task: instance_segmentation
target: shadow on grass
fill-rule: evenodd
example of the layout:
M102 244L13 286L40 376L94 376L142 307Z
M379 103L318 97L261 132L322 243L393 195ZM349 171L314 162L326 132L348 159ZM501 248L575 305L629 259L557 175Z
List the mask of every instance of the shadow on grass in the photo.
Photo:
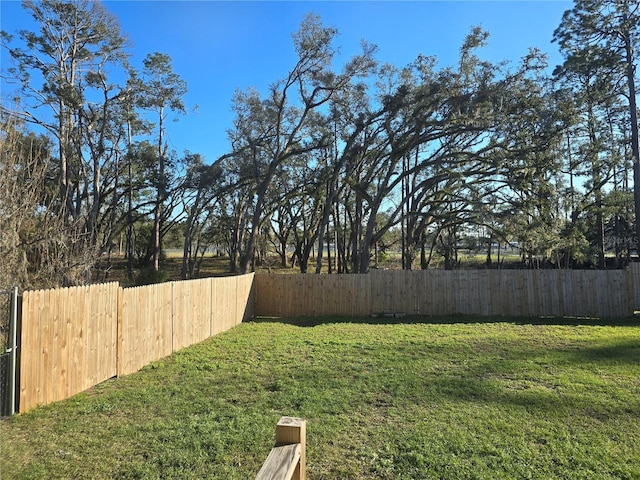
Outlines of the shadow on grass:
M280 323L304 327L312 327L327 324L343 323L377 325L428 324L438 325L503 323L524 325L575 326L605 326L628 327L640 327L640 316L616 318L589 318L567 317L503 317L495 316L491 317L468 315L453 315L451 316L437 316L433 317L425 316L388 317L384 316L358 317L329 316L315 317L293 317L289 318L279 317L256 317L248 321L255 323Z
M588 363L600 363L604 362L621 364L624 363L634 365L640 365L640 342L631 340L624 340L612 344L582 348L572 353L575 360L579 362Z

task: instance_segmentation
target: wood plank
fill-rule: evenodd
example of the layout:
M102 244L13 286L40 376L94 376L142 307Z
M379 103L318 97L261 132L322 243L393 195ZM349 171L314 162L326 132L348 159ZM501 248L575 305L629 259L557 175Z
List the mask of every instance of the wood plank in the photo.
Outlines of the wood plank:
M384 311L384 301L382 297L383 288L381 286L383 279L383 272L377 270L373 270L370 274L370 297L371 307L372 313L380 313ZM339 276L335 275L337 277Z
M423 300L421 306L421 314L430 316L434 315L435 307L435 298L436 294L435 289L435 278L432 271L425 269L423 279L424 285Z
M64 361L62 357L61 346L63 342L61 336L61 324L66 323L65 314L66 316L65 308L70 301L61 298L54 306L55 310L54 315L49 320L50 333L51 337L50 342L50 364L48 367L50 371L49 381L52 383L48 389L50 400L45 399L46 404L59 398L64 398L65 391L69 383L62 382L59 377L61 368L61 365ZM68 293L73 294L73 288Z
M236 317L236 312L237 304L234 291L235 281L232 277L215 278L215 295L213 303L213 308L216 313L215 318L214 332L219 333L228 330L229 326L229 317Z
M327 312L331 311L331 306L329 303L330 297L326 296L327 302L324 301L324 295L321 293L328 291L328 280L330 276L325 274L318 275L314 275L314 281L312 287L309 292L310 299L309 312L311 316L316 316L321 315L321 312L326 310Z
M350 307L348 311L350 315L357 316L368 316L372 313L371 309L370 278L368 274L354 274L352 280L353 282L345 300L346 305Z
M132 352L135 351L135 344L136 338L131 333L133 323L138 317L132 311L136 305L140 303L138 292L139 290L135 288L122 289L122 297L121 301L122 305L121 312L121 316L119 322L120 335L118 341L118 376L126 375L134 371L133 360L133 356Z
M70 305L73 301L73 307L70 307L65 314L65 321L68 327L71 341L70 346L70 357L68 361L69 375L70 381L67 385L67 392L82 391L85 384L84 373L85 372L84 363L85 341L87 333L83 328L84 324L84 318L88 316L87 309L89 304L89 300L85 295L75 296L75 292L68 292L65 301ZM69 310L74 310L72 315Z
M301 418L284 416L277 422L275 436L276 446L294 444L300 444L300 457L292 477L295 480L306 480L306 420Z
M274 300L271 292L275 290L273 286L274 281L272 273L265 274L259 273L255 275L256 289L256 301L255 306L256 312L260 312L260 315L268 316L272 316L272 308L274 308Z
M172 315L173 337L173 351L177 351L186 346L188 337L187 324L184 320L185 314L185 298L184 296L185 290L181 282L171 282L172 288L171 294L172 296Z
M480 298L481 314L486 316L490 315L490 309L491 301L490 303L491 294L493 287L493 275L495 270L486 269L483 273L481 279Z
M31 324L36 316L32 310L33 306L33 301L36 299L35 292L23 292L22 299L22 327L20 333L20 347L24 353L21 354L20 370L19 397L19 411L24 413L30 406L30 401L32 395L29 389L33 375L33 364L25 357L29 357L31 352L38 351L33 345L35 342L31 333L32 329Z
M262 467L256 476L256 480L291 480L300 458L301 452L301 445L297 442L296 444L277 446L272 448Z
M499 281L503 271L501 270L488 270L486 300L486 314L491 316L498 315L501 310L499 307L501 300L502 302Z
M161 328L163 342L162 345L162 355L171 355L176 349L173 343L173 322L172 287L172 283L164 283L156 286L154 292L155 296L155 304L156 314L151 320L155 328ZM161 325L156 325L157 319L161 319Z
M120 296L119 295L120 287L118 283L111 283L110 288L109 317L106 319L110 335L109 342L108 362L106 363L109 367L109 369L106 373L107 378L117 376L117 349L118 329L119 307Z
M38 321L38 333L40 337L40 344L41 352L39 352L38 380L36 386L36 404L44 404L49 403L51 385L49 378L49 369L51 361L51 343L49 327L50 320L56 313L55 309L57 306L57 295L55 291L51 290L46 290L43 296L45 305L41 305L40 314Z
M598 271L597 274L595 287L595 293L597 298L595 308L596 306L595 316L600 317L606 317L611 315L612 307L609 300L612 293L610 289L613 285L609 281L609 271Z
M558 270L558 282L556 286L558 293L558 314L561 318L565 316L566 309L564 288L566 275L564 270Z
M39 365L37 392L38 404L46 404L53 401L52 382L50 370L53 355L51 333L51 321L57 314L58 301L57 296L57 292L53 290L45 290L45 305L41 310L41 314L39 318L39 328L41 355Z
M81 391L98 383L98 379L97 375L98 367L97 363L99 354L100 330L100 326L102 311L102 305L104 298L100 289L94 289L90 287L83 291L79 288L73 293L77 293L79 297L83 297L89 300L89 314L82 319L86 329L85 342L86 349L83 359L83 368L84 372L83 379L83 387Z
M74 349L75 350L73 367L75 371L75 377L78 383L73 389L81 389L84 387L88 370L87 365L87 359L91 354L88 339L91 334L91 326L89 322L92 314L91 306L91 299L87 296L81 294L76 301L74 306L80 314L77 314L70 318L75 332L76 341Z
M216 282L214 278L211 278L209 285L210 307L211 311L210 318L210 328L211 336L215 336L219 333L218 328L218 315L221 313L217 310L216 301Z

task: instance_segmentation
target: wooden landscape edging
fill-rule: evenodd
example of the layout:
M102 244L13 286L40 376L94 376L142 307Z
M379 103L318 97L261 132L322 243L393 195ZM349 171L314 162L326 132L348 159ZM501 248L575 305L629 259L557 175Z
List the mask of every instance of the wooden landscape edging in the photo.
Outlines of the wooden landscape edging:
M306 420L300 418L290 417L281 417L276 426L275 445L271 450L268 456L257 475L256 480L306 480Z

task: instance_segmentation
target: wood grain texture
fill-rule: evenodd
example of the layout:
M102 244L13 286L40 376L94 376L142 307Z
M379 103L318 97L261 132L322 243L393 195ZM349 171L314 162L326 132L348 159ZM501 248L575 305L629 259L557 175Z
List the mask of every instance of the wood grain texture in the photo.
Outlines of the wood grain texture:
M360 316L400 314L433 316L462 314L467 315L536 317L541 316L590 317L608 318L633 315L634 308L640 311L640 267L633 270L580 271L564 270L542 270L374 271L365 275L328 275L298 274L284 275L259 273L255 275L255 315L269 317L323 316L330 315Z
M256 477L256 480L290 480L294 478L293 476L299 460L301 448L300 444L291 444L279 446L272 448L265 462Z

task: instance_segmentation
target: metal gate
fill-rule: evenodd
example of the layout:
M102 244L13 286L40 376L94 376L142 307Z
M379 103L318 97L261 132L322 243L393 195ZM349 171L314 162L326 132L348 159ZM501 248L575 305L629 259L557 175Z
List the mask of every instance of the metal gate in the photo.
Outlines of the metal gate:
M18 347L17 343L18 335L18 289L16 287L9 291L4 291L0 290L0 416L6 416L13 415L17 410L17 377Z

